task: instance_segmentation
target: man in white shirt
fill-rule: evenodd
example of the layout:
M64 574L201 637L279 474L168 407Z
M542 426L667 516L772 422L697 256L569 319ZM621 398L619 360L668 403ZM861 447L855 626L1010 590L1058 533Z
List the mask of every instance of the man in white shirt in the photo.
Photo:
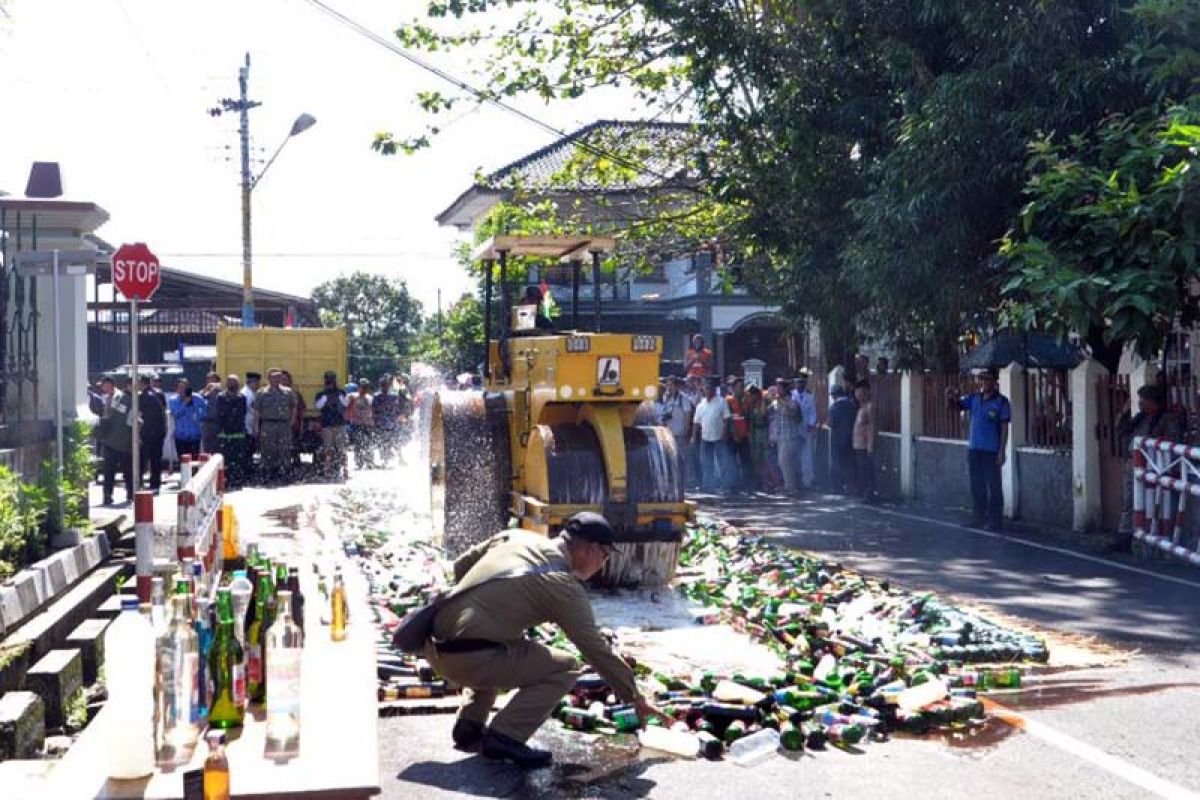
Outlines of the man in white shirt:
M802 489L811 489L814 482L814 457L817 433L817 415L814 396L807 388L809 374L807 369L802 369L796 378L796 387L792 393L792 399L798 404L800 411L798 448L796 469Z
M695 476L687 474L691 468L689 453L695 407L691 399L683 393L684 379L677 376L668 379L665 390L656 403L655 407L657 424L668 428L674 437L679 458L685 469L685 485L695 485Z
M245 430L248 442L246 457L246 464L248 472L247 478L250 479L253 474L253 464L254 454L258 452L259 424L256 402L262 376L256 372L246 372L245 385L240 393L246 398L247 410L245 417Z
M698 443L700 455L701 479L701 488L705 491L719 491L722 487L721 465L724 461L722 450L726 445L728 428L732 413L724 399L717 392L717 380L710 380L704 384L704 395L697 405L694 414L693 441Z

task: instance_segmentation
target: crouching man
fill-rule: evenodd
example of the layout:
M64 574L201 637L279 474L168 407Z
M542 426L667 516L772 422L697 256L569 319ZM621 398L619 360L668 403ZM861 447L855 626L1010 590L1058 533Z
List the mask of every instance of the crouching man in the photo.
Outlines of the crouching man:
M509 760L525 768L545 767L553 760L550 752L525 745L575 683L582 670L573 656L524 638L526 629L547 622L555 622L623 702L634 704L641 719L662 714L638 692L631 667L612 651L596 626L590 603L582 583L600 571L614 547L614 530L601 515L584 511L571 517L555 539L522 530L506 530L466 552L453 565L459 593L440 610L433 626L433 639L426 645L424 655L444 678L464 688L464 701L451 735L457 747L466 750L479 748L484 757ZM507 705L488 723L490 712L499 692L517 689Z

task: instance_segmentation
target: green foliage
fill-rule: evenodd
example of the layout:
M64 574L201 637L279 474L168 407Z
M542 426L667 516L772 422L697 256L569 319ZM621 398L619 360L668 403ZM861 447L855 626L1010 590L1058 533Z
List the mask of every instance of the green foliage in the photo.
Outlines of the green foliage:
M361 271L357 271L323 283L314 289L312 296L324 323L330 326L346 326L348 334L350 371L352 377L367 377L374 379L385 373L396 372L407 362L421 326L421 304L411 297L404 281Z
M24 483L16 473L7 467L0 466L0 579L9 577L22 567L40 557L45 550L45 538L42 527L50 507L49 496L44 488Z
M88 722L88 706L87 695L82 687L75 691L67 701L64 707L65 715L65 729L69 732L76 732L85 728Z
M78 529L86 532L91 530L88 500L88 490L93 472L91 438L92 426L85 421L77 420L68 431L64 448L64 460L60 491L55 461L50 458L42 463L39 472L39 485L45 492L50 505L47 521L52 530ZM63 502L60 510L59 505L60 494Z
M1031 145L1024 205L1017 225L1005 236L1001 249L1009 274L1004 286L1007 318L1017 324L1060 332L1085 332L1095 351L1108 351L1110 366L1115 365L1122 344L1133 344L1143 357L1154 358L1176 321L1190 327L1200 320L1200 303L1193 288L1200 273L1197 219L1200 209L1200 94L1195 90L1200 79L1200 11L1194 3L1167 2L1140 3L1135 17L1145 26L1127 52L1132 69L1144 79L1148 104L1129 114L1112 114L1089 133L1067 137L1043 136Z
M475 296L466 294L445 311L440 327L435 314L426 319L413 359L433 366L447 376L465 372L477 372L484 356L483 317L481 304Z
M566 172L593 177L602 200L580 208L558 197L554 219L565 226L573 213L616 229L625 226L651 259L703 243L762 296L778 301L792 320L817 319L831 359L843 360L866 328L903 345L905 362L932 356L950 368L962 329L990 325L1018 253L1026 253L1021 270L1045 262L1025 287L1009 285L1026 298L1077 285L1030 246L997 258L997 244L1034 196L1025 197L1029 143L1048 140L1061 160L1090 159L1097 174L1112 165L1077 148L1072 137L1120 139L1120 132L1099 133L1116 114L1138 127L1195 90L1200 36L1194 0L862 0L735 3L728 0L434 0L423 17L397 31L401 45L431 51L469 48L487 98L521 96L567 100L599 87L631 88L644 101L649 119L678 114L698 118L704 138L694 155L695 179L664 192L660 203L613 211L601 188L630 180L630 166L653 164L644 142L607 141L604 155L584 152ZM1130 299L1112 339L1144 338L1157 324ZM427 112L445 111L448 99L434 93L417 98ZM1152 125L1129 141L1133 148L1150 147ZM546 187L515 196L518 207L548 193ZM1051 167L1047 151L1030 167L1040 176ZM1056 315L1043 308L1020 321L1040 323ZM1131 202L1104 214L1114 219L1137 206ZM1178 282L1150 280L1165 293ZM1066 202L1071 188L1058 186L1056 198ZM1054 253L1055 264L1080 260ZM1185 247L1169 259L1187 259Z

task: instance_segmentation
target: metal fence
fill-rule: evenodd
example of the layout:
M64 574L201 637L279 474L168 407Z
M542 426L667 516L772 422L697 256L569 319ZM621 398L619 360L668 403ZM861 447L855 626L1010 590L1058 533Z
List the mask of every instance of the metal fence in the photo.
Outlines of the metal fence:
M16 253L38 248L38 216L0 208L0 424L34 418L38 400L39 383L36 367L39 347L37 326L39 310L36 278L19 276L16 269Z
M1183 440L1188 443L1200 442L1200 381L1196 377L1180 373L1167 373L1165 377L1168 396L1168 410L1180 416L1184 435Z
M1025 386L1025 440L1028 445L1060 449L1072 447L1072 408L1068 373L1063 370L1030 370L1024 374Z
M923 402L922 412L924 436L947 439L966 440L968 431L968 422L965 414L948 400L947 390L952 388L957 396L969 394L973 389L973 382L970 376L959 374L947 374L927 373L921 377L923 384Z
M900 433L901 411L901 373L896 373L876 374L870 379L872 391L872 397L875 410L876 428L878 432Z

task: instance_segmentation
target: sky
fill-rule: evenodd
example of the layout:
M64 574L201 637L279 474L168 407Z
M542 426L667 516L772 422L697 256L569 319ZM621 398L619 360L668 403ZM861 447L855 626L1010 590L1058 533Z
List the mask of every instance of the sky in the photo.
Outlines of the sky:
M439 288L447 305L470 285L451 253L461 233L438 227L433 217L469 186L476 170L497 168L551 142L556 137L501 110L488 106L466 113L462 104L451 111L432 147L412 156L380 156L369 149L375 131L390 130L401 136L419 133L428 120L413 101L418 90L449 89L433 76L329 18L304 0L0 0L0 190L22 194L31 161L58 161L62 168L65 199L96 201L111 218L97 233L109 243L146 242L164 265L241 282L241 233L236 114L213 118L207 112L220 98L237 96L237 71L246 52L251 52L250 97L264 104L250 114L256 173L302 112L316 116L317 125L291 140L253 194L254 285L305 296L320 282L360 268L402 279L430 313L435 309ZM614 91L570 103L519 102L521 108L565 131L601 118L637 118L636 105L624 93ZM327 0L328 4L384 36L421 11L425 0ZM430 60L462 78L472 77L471 54L454 52Z

